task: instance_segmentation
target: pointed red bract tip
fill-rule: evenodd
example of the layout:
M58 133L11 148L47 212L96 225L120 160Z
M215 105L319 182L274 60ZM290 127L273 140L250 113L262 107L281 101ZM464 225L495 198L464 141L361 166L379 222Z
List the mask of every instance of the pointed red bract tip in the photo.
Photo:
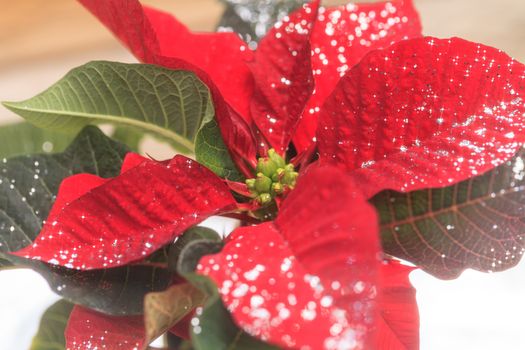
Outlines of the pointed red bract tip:
M185 230L210 216L236 209L236 203L228 188L221 179L204 167L192 160L182 156L175 156L167 166L155 161L128 157L126 167L135 165L115 178L107 180L88 175L78 175L65 180L51 215L33 244L13 254L75 269L86 270L121 266L134 261L142 259L170 242Z

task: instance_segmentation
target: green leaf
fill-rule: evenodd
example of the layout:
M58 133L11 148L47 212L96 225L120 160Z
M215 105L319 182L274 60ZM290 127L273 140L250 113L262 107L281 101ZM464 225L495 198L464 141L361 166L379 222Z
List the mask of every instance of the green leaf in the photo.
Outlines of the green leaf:
M0 126L0 158L5 158L36 153L43 153L60 152L64 150L74 138L70 135L54 131L40 129L26 122L9 124Z
M385 252L393 256L412 262L437 277L446 279L455 278L467 267L481 271L501 271L517 265L525 250L525 152L522 148L513 159L487 173L445 188L423 190L406 193L383 191L371 200L380 214L382 244Z
M185 247L189 244L194 241L202 241L219 243L222 248L221 238L219 234L215 231L205 227L195 226L185 231L183 235L179 236L174 244L170 247L169 252L168 265L172 271L179 271L178 265L180 256ZM194 266L192 264L190 267L185 269L185 271L193 271Z
M224 142L218 125L214 118L202 126L197 135L196 139L195 148L196 160L207 167L220 177L233 181L243 181L244 177L239 171L231 158L230 154Z
M65 350L65 340L64 333L69 317L74 305L64 300L60 300L47 309L47 310L42 317L38 331L33 339L29 350Z
M75 304L79 304L102 313L119 316L140 315L144 313L144 298L147 293L162 291L169 287L175 275L165 267L142 263L101 270L79 271L59 267L33 260L18 258L14 263L24 264L41 274L45 278L52 289L59 295Z
M200 239L196 239L186 244L179 257L178 264L178 269L179 273L192 283L203 291L208 297L203 309L197 312L197 316L198 322L192 321L192 330L191 337L193 346L197 350L274 350L279 348L263 342L251 336L239 328L234 322L231 316L223 304L218 293L217 287L209 278L199 275L194 272L198 263L202 256L219 252L222 248L222 243L214 240Z
M145 298L144 305L145 343L148 344L166 332L181 320L195 308L203 303L205 298L204 294L198 289L189 283L181 283L172 286L166 290L161 292L147 294Z
M4 102L5 106L39 127L67 131L76 131L86 125L94 123L109 123L136 128L162 138L170 143L177 149L187 152L193 151L195 137L202 124L211 119L214 114L209 89L191 72L172 70L153 65L137 64L128 64L100 61L95 61L74 69L58 82L42 93L28 100L20 102Z
M9 259L1 253L19 250L32 243L39 233L55 199L60 184L62 180L74 174L83 173L89 173L104 177L110 177L115 176L119 173L123 158L128 151L126 147L109 139L98 129L94 127L86 127L63 153L48 155L31 155L5 159L0 163L0 258Z
M271 29L273 25L298 7L308 2L307 0L275 0L253 1L223 0L226 5L226 9L218 25L218 29L222 31L234 31L240 34L243 39L248 43L251 48L255 48L259 40Z
M201 315L198 316L199 322L192 330L192 341L196 350L275 350L280 348L275 346L261 341L247 334L236 326L227 310L224 306L218 294L215 298L210 298Z

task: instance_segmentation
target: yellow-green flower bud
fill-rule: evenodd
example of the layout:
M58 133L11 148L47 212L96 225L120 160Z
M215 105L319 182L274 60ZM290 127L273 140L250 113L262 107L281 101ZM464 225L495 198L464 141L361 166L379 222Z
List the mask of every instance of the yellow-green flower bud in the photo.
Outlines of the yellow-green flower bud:
M280 183L273 183L272 186L272 193L276 195L280 195L280 194L284 193L284 188L282 184Z
M277 168L283 168L285 167L286 163L283 157L280 156L274 149L270 149L268 152L268 158L272 160L275 164Z
M296 181L298 177L298 173L294 171L288 172L290 171L286 171L281 181L283 183L290 186L295 186Z
M246 179L245 182L247 186L250 191L254 191L255 189L255 184L256 180L252 178L250 179Z
M258 163L256 169L257 173L261 173L270 178L271 178L277 169L278 168L274 161L268 158L259 158Z
M294 188L298 175L293 164L286 164L285 159L277 153L274 149L270 149L266 157L258 159L255 178L246 180L246 184L250 192L250 197L257 202L263 207L267 207L272 203L275 205L274 199L285 194L289 190Z
M278 168L272 177L272 180L275 182L280 182L281 178L284 176L285 170L282 168Z
M257 197L257 201L262 205L264 205L270 203L272 200L272 196L268 193L262 193L258 196Z
M255 181L255 190L259 193L269 193L271 189L272 184L272 180L268 177L266 176L262 173L258 173L256 178Z

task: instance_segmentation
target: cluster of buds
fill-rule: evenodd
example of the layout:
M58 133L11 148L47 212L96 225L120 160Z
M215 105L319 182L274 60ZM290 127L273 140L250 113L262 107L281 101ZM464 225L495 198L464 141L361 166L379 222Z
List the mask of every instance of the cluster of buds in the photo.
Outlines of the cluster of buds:
M256 169L256 178L246 179L246 184L253 197L259 204L264 205L268 204L276 197L284 194L293 189L296 183L298 175L294 168L293 164L286 164L285 160L280 155L276 153L274 149L269 149L267 157L258 158L258 163Z

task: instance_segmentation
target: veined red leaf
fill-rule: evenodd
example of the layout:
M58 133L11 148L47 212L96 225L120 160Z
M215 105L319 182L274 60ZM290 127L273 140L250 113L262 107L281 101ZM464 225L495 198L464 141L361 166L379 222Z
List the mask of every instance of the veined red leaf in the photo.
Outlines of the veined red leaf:
M235 208L236 203L227 186L212 172L186 157L176 155L167 166L155 161L146 160L135 166L118 176L94 188L79 191L82 196L65 204L63 200L57 199L62 208L54 208L42 231L33 244L13 254L76 269L86 270L119 266L141 259L167 244L186 229L215 214ZM79 179L73 178L66 183L65 190L70 190L74 181ZM59 190L59 196L70 195ZM86 184L78 184L80 189Z
M219 254L203 257L199 266L200 273L207 275L218 285L221 296L237 324L250 334L268 342L287 348L335 349L342 348L368 349L373 348L374 339L370 339L370 331L374 326L374 307L379 269L376 215L350 179L335 168L314 168L300 179L296 188L284 202L276 222L269 222L256 226L242 227L230 235L227 244Z
M396 261L390 260L385 260L380 269L381 283L381 293L379 298L378 308L379 316L377 322L377 341L378 349L399 350L419 350L419 315L416 297L416 291L409 281L409 274L414 268L403 265Z
M524 123L525 67L498 50L456 38L450 39L421 38L400 42L387 49L371 52L356 66L347 72L322 108L318 137L321 164L334 164L353 172L355 179L369 197L383 189L392 189L403 192L432 187L441 187L453 184L489 170L511 158L525 140Z
M253 120L272 147L282 153L286 150L307 101L313 91L314 85L310 59L311 55L310 38L317 15L320 0L315 0L296 11L279 22L275 26L260 42L253 61L250 65L255 83L255 89L251 106L251 111Z
M389 254L410 261L435 276L448 279L458 277L463 270L471 268L481 271L501 271L515 266L520 260L525 250L525 195L524 166L525 152L522 148L513 159L480 176L460 182L453 186L402 193L391 191L383 191L371 200L380 214L382 243L384 250Z
M252 174L246 167L247 162L254 167L256 155L255 142L247 122L250 118L249 111L249 102L253 93L253 78L245 62L251 59L253 54L235 33L193 34L187 28L171 15L154 9L142 6L138 0L109 0L105 1L89 0L78 0L120 39L135 55L140 61L173 69L191 70L209 87L213 98L217 121L221 128L221 133L233 159L246 176Z
M334 7L320 8L318 18L311 37L312 53L312 65L315 81L315 90L304 111L294 139L294 144L299 151L307 148L315 136L320 107L333 90L341 77L362 59L364 55L372 50L387 47L398 41L421 36L421 24L418 14L413 5L412 0L395 0L388 2L349 4Z

